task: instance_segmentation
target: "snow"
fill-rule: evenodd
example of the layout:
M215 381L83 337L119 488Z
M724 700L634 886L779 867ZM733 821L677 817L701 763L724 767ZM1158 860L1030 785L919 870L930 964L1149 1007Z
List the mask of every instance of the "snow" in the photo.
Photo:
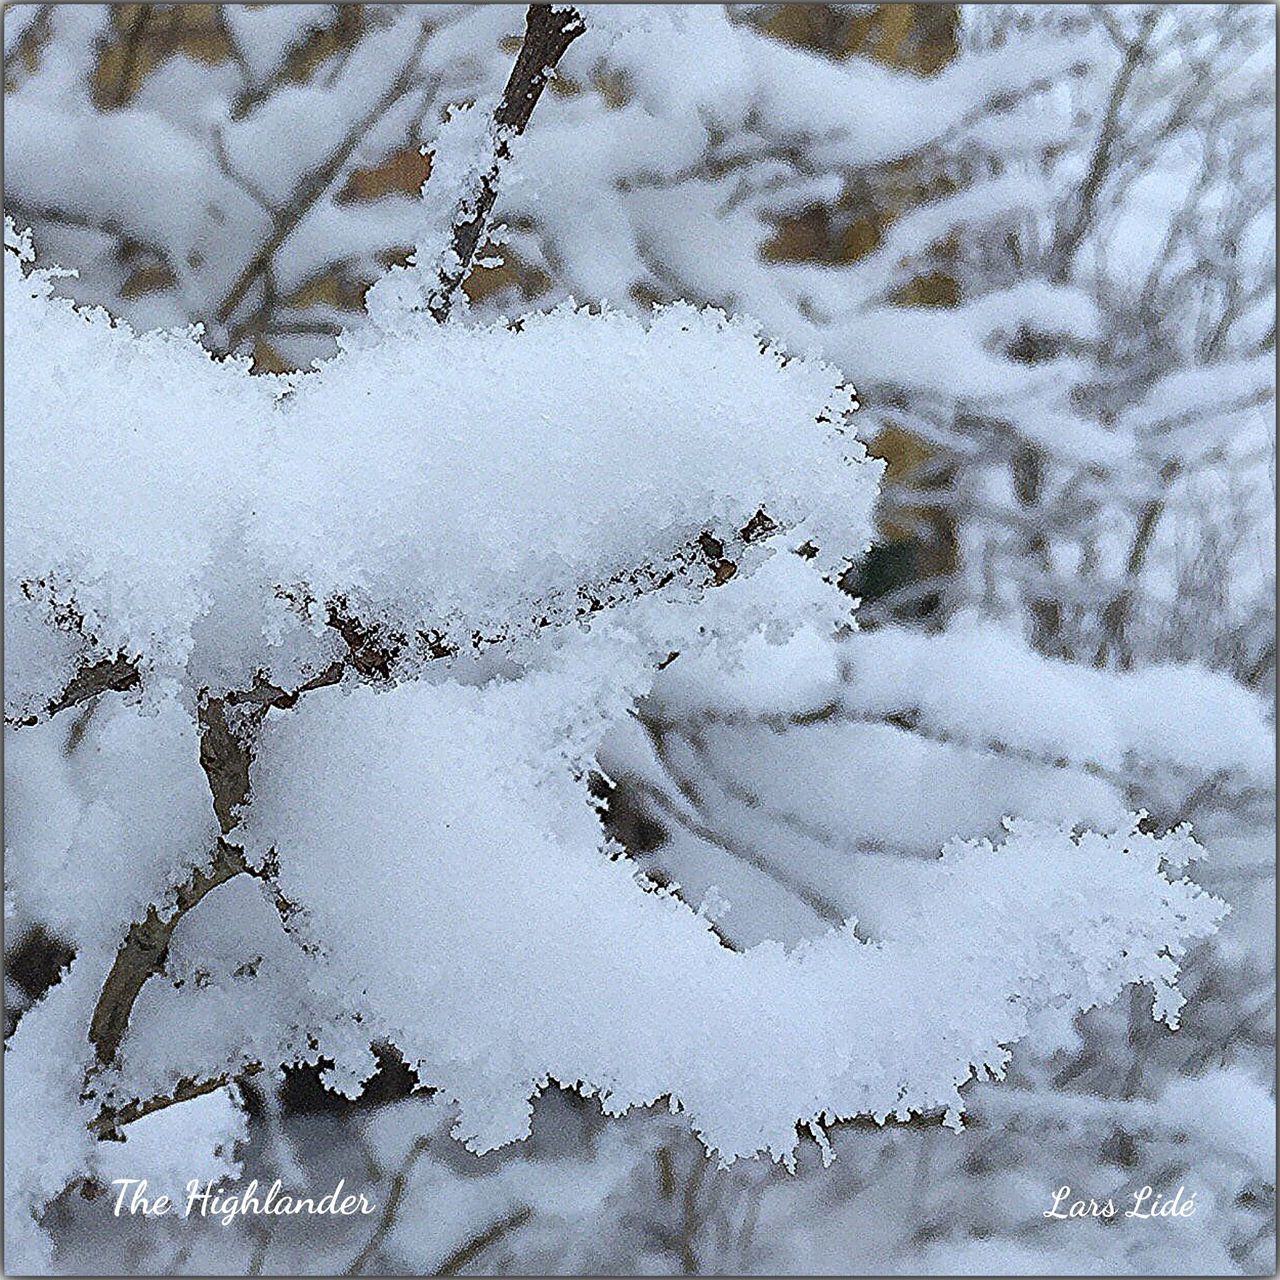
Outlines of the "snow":
M1184 1077L1171 1081L1162 1094L1158 1105L1166 1121L1225 1149L1227 1153L1244 1161L1251 1172L1265 1181L1274 1181L1276 1144L1275 1101L1271 1092L1240 1066L1211 1071L1200 1077Z
M7 234L5 258L6 489L9 524L5 564L6 615L50 618L60 605L80 615L82 634L95 637L101 656L143 653L171 671L184 663L234 529L238 503L230 496L253 471L253 430L271 404L271 385L248 377L245 368L217 363L187 335L158 333L140 339L102 312L76 311L68 302L48 297L50 282L38 272L25 275ZM23 665L32 683L6 689L7 710L16 705L29 714L60 691L61 673Z
M97 1142L86 1125L92 1116L79 1100L92 1052L85 1030L97 995L100 974L90 959L81 957L51 993L26 1014L5 1047L4 1133L6 1214L4 1220L6 1269L34 1274L48 1273L53 1240L38 1222L45 1206L91 1163Z
M783 359L763 346L754 325L682 306L655 313L647 326L619 313L594 314L565 307L511 327L440 327L421 315L395 334L355 341L284 403L263 482L276 497L261 515L261 536L283 581L303 581L321 598L348 591L363 614L407 626L429 624L452 641L517 632L543 617L570 619L588 604L582 586L601 592L640 568L656 569L706 531L730 543L762 505L784 529L807 517L820 544L864 536L872 491L861 443L841 429L854 398L833 368L814 362Z
M233 34L240 54L245 60L255 81L262 82L273 72L287 53L312 31L321 30L330 25L335 15L335 7L329 4L298 4L285 7L274 5L252 7L240 5L228 6L223 12L223 18Z
M877 469L847 425L855 394L832 366L776 353L749 322L681 305L655 313L647 324L622 314L565 307L511 324L439 327L423 314L388 312L381 329L345 340L339 356L311 374L286 382L249 377L243 363L213 361L185 334L135 336L124 326L50 298L41 273L24 274L16 249L6 254L9 394L7 480L15 529L5 567L10 614L21 621L73 606L99 653L138 655L152 674L212 688L247 687L266 637L277 676L322 668L335 655L322 610L341 598L370 626L436 633L453 646L510 639L636 593L674 568L707 579L696 544L704 532L744 552L739 532L763 505L782 531L800 526L829 551L813 573L836 566L835 550L866 540ZM31 714L56 695L66 662L7 690L13 714ZM284 592L315 603L309 618L279 597Z
M927 727L974 743L995 742L1017 747L1052 760L1061 757L1116 772L1130 756L1179 766L1200 774L1235 770L1260 781L1274 773L1274 754L1265 702L1224 675L1192 666L1154 666L1118 675L1045 659L1002 627L961 619L945 637L881 632L862 634L850 648L849 683L843 694L848 711L883 715L916 711Z
M40 18L40 6L36 4L17 4L6 7L3 20L4 32L4 49L6 56L17 46L27 31Z
M1202 721L1222 706L1223 682L1152 670L1136 674L1131 712L1106 677L1110 724L1079 695L1089 673L1055 666L977 628L942 638L858 635L847 671L821 655L823 634L846 608L816 571L840 562L787 555L786 540L839 546L867 524L875 470L844 426L855 396L831 367L771 351L754 325L681 305L657 311L646 325L622 314L565 307L509 325L441 324L392 310L313 373L276 383L212 361L180 334L143 338L49 297L43 276L23 273L17 239L9 256L16 395L8 478L25 499L13 567L15 599L24 580L76 582L75 602L98 641L149 657L149 703L173 741L118 698L84 794L119 797L66 815L64 840L28 854L23 873L98 858L87 893L113 882L127 896L97 919L109 930L163 895L212 844L184 680L237 676L274 607L272 583L300 583L311 600L355 602L366 623L435 629L455 645L506 641L506 666L462 655L415 684L326 688L267 720L241 834L254 857L278 856L281 886L317 956L259 960L265 990L298 989L298 964L321 966L301 987L328 993L282 1022L317 1021L333 1084L352 1089L373 1069L368 1037L383 1034L460 1109L456 1133L482 1151L527 1134L530 1099L553 1080L597 1094L611 1114L667 1096L723 1161L765 1150L790 1161L799 1125L942 1109L956 1123L970 1075L1003 1071L1009 1048L1050 1010L1103 1003L1130 980L1153 985L1158 1016L1176 1019L1175 958L1222 917L1222 904L1160 870L1186 861L1185 836L1069 835L1065 801L1005 778L991 785L1046 823L1014 823L1003 845L953 843L892 911L872 910L875 943L856 936L854 919L788 951L772 941L728 951L696 912L612 855L580 779L608 727L621 721L664 651L689 648L666 699L698 690L697 672L736 670L739 705L802 703L839 676L838 707L867 715L916 710L931 728L999 737L1042 753L1058 750L1038 722L1115 768L1129 750L1157 749L1169 726L1149 727L1152 703L1200 714L1181 764L1264 767L1257 745L1261 711L1240 693L1212 735ZM847 740L897 729L836 725L805 734L802 760L774 760L772 733L744 749L761 772L746 783L775 812L804 807L785 779L804 774L823 840L882 847L895 837L872 816L887 796L858 800L840 763L868 746ZM175 946L172 986L151 984L118 1075L143 1094L199 1067L187 1043L164 1044L167 1004L186 1009L185 1025L235 1024L215 1007L239 1004L234 981L183 983L183 944ZM738 549L746 569L698 608L698 594L610 589L638 567L655 572L706 533ZM275 1020L205 1067L286 1052ZM928 858L964 818L943 804L913 838ZM762 507L782 532L752 548L739 533ZM920 791L919 766L885 740L907 795ZM70 930L95 913L72 897L47 906ZM1039 717L1001 701L1004 686L1034 692ZM71 381L58 360L96 371L102 395ZM594 581L606 607L588 623L580 586ZM1101 788L1093 820L1116 826L1115 801ZM185 760L167 786L139 790L131 770L154 779ZM59 398L58 431L36 430L51 395ZM156 865L125 870L135 844L140 837ZM954 762L958 798L983 786ZM130 541L106 523L130 502ZM95 518L100 531L90 559L79 534ZM983 761L979 769L1029 774L1026 764ZM368 940L391 933L404 944L375 954ZM247 945L226 936L225 973ZM109 933L84 944L110 952Z
M326 982L360 1004L371 1028L393 1036L417 1071L462 1106L455 1134L481 1152L528 1134L529 1099L550 1079L598 1093L610 1114L668 1096L722 1160L762 1151L787 1160L797 1144L796 1125L841 1116L963 1110L958 1087L975 1071L1003 1072L1007 1051L1038 1011L1065 1003L1088 1008L1135 979L1153 983L1159 1016L1176 1018L1175 957L1219 920L1223 906L1186 881L1168 882L1160 871L1162 844L1134 833L1079 838L1049 826L1019 823L999 850L977 843L948 848L936 887L904 910L879 944L860 943L847 925L791 952L767 942L740 954L723 948L704 920L667 892L645 891L628 863L603 857L599 828L568 760L557 768L547 751L547 708L572 696L549 676L516 681L324 691L268 723L243 836L259 854L278 849L283 890L305 907L308 932L326 953ZM390 931L400 945L374 953L369 939ZM503 940L500 947L478 949L467 942L477 936Z
M369 8L284 71L290 52L339 18L334 5L227 7L230 50L167 53L124 104L102 110L94 69L120 25L105 6L9 7L5 52L44 14L6 73L6 194L40 247L6 227L6 926L14 943L47 929L76 959L45 994L16 967L6 979L6 1242L10 1269L199 1271L434 1270L495 1229L479 1264L500 1272L1207 1271L1257 1266L1272 1238L1274 958L1273 512L1273 29L1241 8L1170 12L1120 114L1117 165L1062 284L1047 257L1087 167L1121 58L1094 9L965 11L958 55L933 76L799 48L766 35L769 7L593 6L503 173L489 239L508 271L442 327L421 315L463 191L493 153L486 115L507 78L523 5ZM355 616L393 656L386 676L357 672L267 714L236 839L279 885L239 874L186 913L133 1007L117 1062L95 1065L86 1029L128 924L173 899L217 839L194 715L200 698L268 679L287 689L351 656L333 612ZM371 1256L368 1225L275 1232L114 1220L92 1184L144 1170L152 1180L350 1177L353 1164L401 1208ZM879 468L861 446L890 424L929 444L928 489L885 488L881 520L934 519L958 545L935 611L903 628L889 599L860 606L834 584L870 541ZM1050 1176L1087 1188L1193 1165L1202 1210L1178 1232L1058 1234L1041 1217ZM320 1063L323 1086L359 1098L387 1042L435 1093L313 1116L290 1109L282 1068ZM123 1144L92 1139L95 1111L252 1068L252 1078L128 1124ZM141 686L48 715L77 672L119 654L136 662ZM775 236L811 213L828 222L832 251L778 262ZM901 286L934 271L955 283L958 306L899 306ZM1133 602L1123 641L1098 658L1100 622L1115 599ZM1061 340L1059 352L1029 364L1007 354L1021 328ZM306 373L248 377L258 343ZM1125 568L1146 510L1157 522L1142 568ZM1028 640L1044 600L1061 607L1062 631ZM369 169L396 175L386 195L350 198ZM1211 330L1237 282L1241 312L1219 344ZM432 160L422 195L403 190L420 147ZM230 291L272 237L237 306Z
M161 245L188 298L194 301L227 289L238 266L215 250L221 227L227 223L244 227L249 244L267 237L271 223L259 206L200 150L192 146L188 133L145 110L129 108L104 114L75 114L45 101L31 101L19 111L6 102L6 170L9 180L22 189L27 209L62 211L73 218L118 227L138 241ZM158 189L174 193L173 199L138 202L138 189ZM93 153L97 162L87 170L78 158Z
M185 1206L189 1184L194 1180L202 1187L238 1177L242 1166L235 1156L236 1145L248 1139L248 1120L232 1086L193 1099L182 1108L163 1109L132 1123L124 1142L100 1142L96 1149L96 1174L115 1204L123 1194L126 1208L136 1191L154 1202L156 1196L167 1196L174 1206ZM145 1189L137 1184L145 1176Z
M141 918L150 902L161 906L194 866L205 866L217 832L199 759L196 727L189 714L173 697L158 703L151 714L143 714L122 695L111 693L94 709L96 750L86 757L68 758L64 752L67 724L55 719L13 736L6 747L7 851L13 860L7 877L27 912L73 944L110 954L119 943L120 921Z

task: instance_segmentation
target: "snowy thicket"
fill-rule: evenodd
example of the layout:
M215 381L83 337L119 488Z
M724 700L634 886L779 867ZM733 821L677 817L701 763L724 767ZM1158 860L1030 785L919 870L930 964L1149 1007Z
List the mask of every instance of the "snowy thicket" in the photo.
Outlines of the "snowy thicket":
M561 310L510 327L473 328L406 314L395 332L367 333L315 371L285 384L253 379L242 364L215 364L185 335L147 337L51 297L23 239L10 236L6 301L10 523L5 596L16 619L8 694L16 723L59 705L76 674L103 657L130 661L142 686L101 740L85 814L68 813L62 848L39 822L10 848L17 901L52 896L51 924L78 949L71 973L15 1033L9 1150L15 1226L86 1166L94 1110L167 1094L177 1082L327 1055L333 1084L355 1093L374 1068L370 1042L393 1043L422 1079L462 1105L455 1132L482 1151L528 1133L528 1100L551 1080L599 1093L609 1112L669 1097L720 1156L793 1153L797 1125L943 1109L958 1121L961 1085L975 1072L1002 1073L1010 1046L1045 1016L1105 1002L1131 980L1153 984L1158 1016L1174 1020L1176 958L1220 920L1223 906L1182 878L1186 837L1073 836L1055 827L1015 827L1004 845L951 848L925 891L873 940L858 937L855 918L802 948L726 949L704 918L611 856L583 777L608 724L624 716L662 658L733 666L735 642L835 620L842 597L820 577L824 557L793 554L866 526L876 471L846 428L854 397L829 365L778 356L749 325L688 308L657 313L647 327L621 316ZM294 691L335 660L343 630L329 620L340 607L374 635L405 637L380 684L343 681L269 710L253 755L250 800L223 828L286 907L286 926L246 940L242 904L212 897L198 926L213 946L182 948L206 978L143 992L117 1054L92 1068L86 1001L128 922L170 904L216 845L215 808L203 793L196 709L263 681ZM725 586L688 549L739 538L758 510L770 523ZM28 1126L53 1112L79 1134L60 1169ZM79 1031L49 1079L47 1038ZM141 766L173 779L142 793ZM219 930L219 903L239 922Z
M5 1108L9 1267L111 1266L163 1271L409 1270L1151 1271L1257 1269L1273 1236L1273 690L1273 162L1261 94L1274 67L1274 22L1241 9L965 12L954 57L928 78L860 57L838 60L771 35L771 7L592 7L503 171L484 255L445 324L423 310L494 137L487 131L526 18L516 6L224 6L167 34L163 7L34 6L6 12L6 916L8 941L54 958L43 982L10 964ZM250 1228L111 1220L101 1189L141 1168L156 1188L253 1176L317 1187L364 1168L385 1220ZM1062 1232L1039 1217L1059 1184L1118 1197L1154 1178L1199 1180L1201 1213L1174 1233ZM865 550L884 533L948 555L893 592L870 591ZM920 446L914 471L872 456L904 430ZM918 305L920 282L942 277L953 305ZM794 244L795 227L821 224L826 248Z
M563 308L512 327L442 327L417 313L388 330L352 339L324 369L299 380L251 379L243 362L217 364L187 336L144 337L50 297L43 273L22 274L23 244L14 240L8 261L11 524L5 585L11 612L29 634L70 611L85 662L123 655L143 670L216 695L249 686L261 674L292 688L336 658L343 642L325 614L339 603L371 632L402 637L406 669L438 654L517 641L660 586L697 585L714 574L699 539L734 550L758 511L774 535L830 548L839 535L866 538L876 469L846 426L855 395L830 365L784 357L764 344L754 324L685 306L659 312L648 322ZM6 708L12 715L35 714L61 694L72 671L47 661L61 637L14 647ZM685 613L670 625L654 614L647 642L660 658L681 644ZM809 562L814 573L835 568L830 552ZM747 567L776 545L760 539ZM84 369L101 371L102 386L87 385Z
M868 397L865 437L908 431L926 447L895 468L883 496L902 555L917 565L867 616L908 617L923 604L1031 619L1042 652L1122 663L1169 649L1265 680L1271 504L1267 470L1274 336L1274 18L1254 6L1201 6L1183 13L1005 5L963 11L955 54L927 79L858 57L841 61L764 35L771 6L603 7L565 55L500 188L491 256L469 285L484 318L580 298L643 314L653 302L692 301L755 317L773 341L835 361ZM524 15L518 5L297 7L225 7L184 19L101 7L16 9L6 20L6 201L51 261L72 262L81 274L58 287L145 328L201 322L214 349L251 353L262 368L305 367L359 322L363 290L447 218L468 147L503 84ZM1184 601L1211 595L1211 617Z

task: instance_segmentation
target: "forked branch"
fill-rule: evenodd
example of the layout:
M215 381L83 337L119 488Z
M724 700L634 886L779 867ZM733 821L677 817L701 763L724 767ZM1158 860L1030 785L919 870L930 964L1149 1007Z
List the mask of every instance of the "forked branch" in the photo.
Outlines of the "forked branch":
M198 868L178 892L175 906L165 915L153 905L129 928L102 989L88 1031L100 1068L115 1062L137 998L147 980L162 970L171 939L180 920L215 888L242 873L270 879L268 872L250 866L242 849L226 841L249 797L251 767L258 730L271 707L291 707L304 692L337 683L350 669L367 678L386 678L396 657L373 634L335 605L329 609L328 624L340 632L348 647L347 656L295 690L285 691L260 678L250 689L215 698L202 695L199 711L200 756L221 833L209 868ZM509 139L522 133L558 59L585 26L575 10L541 4L528 7L525 39L492 122L493 157L476 190L462 193L454 228L453 251L430 310L442 321L473 260L496 195L500 168L509 155ZM234 1076L221 1072L206 1079L184 1078L169 1095L102 1109L89 1126L98 1137L115 1137L120 1126L151 1112L209 1092L228 1083ZM131 665L114 664L91 669L70 686L50 711L58 710L105 690L137 683L137 672ZM277 906L283 917L291 906L277 895ZM261 1068L255 1063L238 1073L242 1076Z
M263 874L248 865L242 850L219 839L210 866L197 868L178 891L176 906L166 915L152 906L148 907L145 918L131 925L103 985L90 1025L89 1037L99 1062L104 1065L114 1061L124 1036L135 1001L147 979L160 972L165 962L169 945L179 921L211 891L240 873Z

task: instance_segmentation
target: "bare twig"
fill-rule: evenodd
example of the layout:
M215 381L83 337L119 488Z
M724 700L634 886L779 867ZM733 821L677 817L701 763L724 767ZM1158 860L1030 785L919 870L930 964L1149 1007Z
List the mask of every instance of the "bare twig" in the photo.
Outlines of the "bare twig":
M254 256L245 266L215 312L219 323L228 324L256 282L265 275L277 252L302 219L329 187L368 130L406 93L413 81L422 49L433 29L425 24L398 73L370 109L356 122L326 159L305 177L286 206L273 212L273 230ZM226 346L230 349L245 335L244 323L233 327Z
M681 1269L684 1275L696 1275L699 1269L695 1240L700 1225L697 1198L706 1169L706 1160L695 1156L684 1187L682 1220L680 1234Z
M1132 608L1135 583L1145 564L1156 528L1165 509L1168 494L1163 491L1145 504L1140 514L1126 564L1124 585L1104 609L1102 615L1103 637L1094 658L1094 667L1104 668L1113 652L1119 654L1121 666L1127 668L1132 662L1125 645L1125 635ZM1181 461L1175 458L1168 461L1159 473L1160 485L1165 488L1173 482L1181 472Z
M61 695L48 704L48 713L52 715L81 703L106 691L126 691L137 686L140 681L135 660L122 656L102 660L80 671L69 683Z
M456 1250L439 1265L436 1271L436 1275L453 1275L458 1273L464 1266L473 1261L486 1249L525 1223L532 1215L532 1207L523 1206L506 1215Z
M380 1247L394 1225L409 1177L418 1161L430 1145L427 1135L420 1135L413 1143L403 1163L392 1179L382 1214L369 1240L345 1271L345 1275L352 1276L361 1274Z
M1043 501L1045 485L1045 458L1040 449L1028 444L1016 449L1011 467L1014 490L1019 504L1029 515L1028 532L1025 539L1025 549L1029 558L1038 562L1047 573L1052 569L1052 551L1043 525L1035 516ZM1034 621L1033 643L1039 651L1051 656L1058 654L1063 619L1060 600L1044 595L1029 600L1028 607Z
M1068 278L1071 262L1080 243L1092 222L1101 188L1111 168L1113 155L1119 132L1119 115L1138 67L1147 56L1149 37L1162 12L1154 6L1144 17L1138 33L1129 44L1113 87L1086 174L1080 188L1079 198L1068 222L1062 225L1050 250L1049 277L1053 283L1065 283Z
M702 818L703 808L690 780L678 767L666 743L666 732L663 727L646 721L643 725L651 738L655 753L684 798L687 808L680 805L660 789L647 782L639 782L640 788L670 814L673 819L693 834L753 868L774 881L809 907L817 917L833 925L840 925L846 917L838 905L815 891L776 862L746 844L718 831ZM715 931L725 945L735 949L718 927Z
M118 1139L120 1128L153 1113L213 1092L232 1083L253 1075L262 1070L261 1064L249 1063L234 1074L228 1072L207 1079L182 1078L170 1093L143 1100L132 1101L117 1107L103 1107L89 1125L90 1130L98 1139L113 1140Z
M497 194L500 171L510 156L510 139L522 134L557 62L575 38L586 29L581 16L572 8L532 3L526 13L526 35L491 123L492 157L474 189L464 193L458 205L450 248L438 266L438 283L426 306L438 322L447 318L457 292L470 271Z

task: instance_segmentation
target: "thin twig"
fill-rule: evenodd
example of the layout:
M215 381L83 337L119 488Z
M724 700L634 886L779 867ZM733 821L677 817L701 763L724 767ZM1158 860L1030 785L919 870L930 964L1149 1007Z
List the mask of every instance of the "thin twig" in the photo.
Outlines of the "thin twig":
M1076 251L1092 221L1099 194L1109 171L1118 135L1119 114L1139 65L1147 57L1149 37L1162 12L1154 6L1144 17L1138 33L1128 46L1119 72L1113 85L1104 117L1085 177L1081 185L1079 200L1069 222L1061 227L1050 250L1049 280L1054 283L1065 283Z
M532 1207L524 1206L507 1215L463 1245L443 1261L436 1270L436 1275L454 1275L493 1244L525 1223L532 1215Z
M305 215L328 188L369 129L399 100L411 85L422 49L433 29L425 24L407 58L388 87L365 115L356 121L333 152L300 183L288 205L273 213L274 226L271 233L237 278L215 313L219 323L228 324L256 281L265 274L277 252ZM245 333L244 323L233 328L226 345L232 349Z
M1125 635L1132 609L1135 584L1144 567L1156 529L1167 504L1167 489L1181 473L1181 460L1174 458L1165 463L1159 474L1161 492L1145 504L1139 516L1126 564L1123 586L1102 612L1103 636L1092 664L1099 669L1106 666L1112 653L1118 653L1121 667L1127 669L1131 664L1131 656L1125 646Z
M206 1095L228 1085L253 1075L262 1070L261 1064L249 1063L234 1074L230 1072L206 1079L182 1078L170 1093L143 1100L132 1101L117 1107L103 1107L98 1114L89 1124L90 1131L99 1139L112 1140L119 1138L119 1129L157 1111Z
M459 289L470 271L497 194L500 170L510 157L510 140L522 134L555 66L574 39L586 29L581 16L572 8L533 3L527 10L525 37L490 126L493 151L489 163L473 190L463 193L455 215L451 245L438 266L438 281L426 306L435 320L443 322L447 318Z
M413 1143L406 1158L392 1179L389 1187L387 1200L380 1219L366 1245L343 1273L349 1276L359 1275L374 1256L393 1227L411 1172L427 1149L430 1141L427 1135L420 1135Z

